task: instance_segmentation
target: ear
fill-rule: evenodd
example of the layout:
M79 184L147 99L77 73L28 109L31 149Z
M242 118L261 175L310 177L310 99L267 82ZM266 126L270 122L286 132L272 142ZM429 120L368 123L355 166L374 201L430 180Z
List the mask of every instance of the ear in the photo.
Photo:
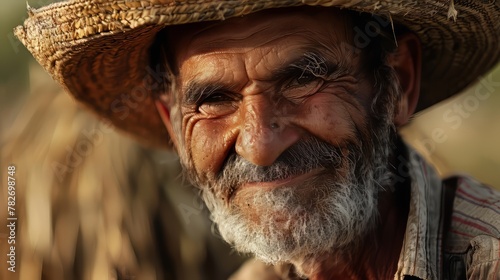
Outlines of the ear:
M393 67L397 74L402 92L402 95L398 105L398 109L394 117L394 122L397 128L407 123L412 115L415 111L418 102L420 91L421 67L421 46L420 41L415 34L408 32L397 37L398 46L397 50L388 56L388 64Z
M154 101L158 112L170 136L170 138L176 150L179 151L178 148L177 138L175 134L174 135L174 130L171 121L170 116L170 112L167 107L162 101L158 99Z

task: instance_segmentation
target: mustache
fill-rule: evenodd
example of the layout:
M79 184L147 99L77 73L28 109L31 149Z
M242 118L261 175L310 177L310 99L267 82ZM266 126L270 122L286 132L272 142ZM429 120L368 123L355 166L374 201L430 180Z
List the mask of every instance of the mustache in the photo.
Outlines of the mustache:
M228 157L221 171L217 177L218 185L224 188L234 189L239 185L246 183L265 182L285 179L291 176L304 174L311 171L319 168L330 169L338 168L342 163L343 159L343 154L341 148L330 144L315 137L309 137L299 141L283 152L271 166L258 166L248 161L233 151Z

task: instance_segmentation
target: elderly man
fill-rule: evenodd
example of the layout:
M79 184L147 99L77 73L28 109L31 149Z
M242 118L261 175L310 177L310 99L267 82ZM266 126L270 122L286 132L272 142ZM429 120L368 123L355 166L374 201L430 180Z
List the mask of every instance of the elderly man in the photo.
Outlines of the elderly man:
M81 1L62 3L31 12L31 18L15 32L43 66L78 99L119 127L152 144L166 145L168 138L177 151L189 179L202 190L202 195L222 236L240 252L248 252L277 268L266 272L282 279L301 277L312 279L497 279L500 275L500 194L470 178L455 177L442 181L431 167L398 137L397 130L409 121L414 113L456 93L495 64L499 56L497 23L500 19L498 4L476 1L459 3L436 1L397 3L382 1L316 1L310 5L345 7L350 9L300 6L301 1L212 1L164 3L160 1ZM360 12L376 12L380 16L371 16Z

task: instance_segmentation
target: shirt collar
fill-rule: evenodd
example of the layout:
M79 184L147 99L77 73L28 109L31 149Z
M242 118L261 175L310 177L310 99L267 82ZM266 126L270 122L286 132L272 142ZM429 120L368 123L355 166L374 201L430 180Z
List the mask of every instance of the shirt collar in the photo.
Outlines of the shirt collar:
M398 160L402 167L397 169L400 176L405 176L410 178L411 182L411 191L410 206L405 235L396 273L394 279L404 279L405 276L414 276L423 279L441 279L442 239L442 201L443 197L442 193L443 189L440 178L435 170L415 151L411 148L407 146L408 158L400 157Z

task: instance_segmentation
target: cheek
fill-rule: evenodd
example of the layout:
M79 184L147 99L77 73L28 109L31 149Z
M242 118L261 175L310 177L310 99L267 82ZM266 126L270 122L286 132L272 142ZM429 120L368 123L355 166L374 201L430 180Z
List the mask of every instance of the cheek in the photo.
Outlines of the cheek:
M232 146L234 135L227 120L210 120L204 119L198 121L192 125L191 134L189 137L191 152L191 157L198 176L203 179L214 179L216 175L219 171Z
M366 120L366 114L364 110L359 110L359 106L352 105L353 103L329 94L317 94L305 103L298 117L299 121L304 128L310 133L317 137L334 145L337 145L347 140L352 140L357 136L356 131L365 128Z

